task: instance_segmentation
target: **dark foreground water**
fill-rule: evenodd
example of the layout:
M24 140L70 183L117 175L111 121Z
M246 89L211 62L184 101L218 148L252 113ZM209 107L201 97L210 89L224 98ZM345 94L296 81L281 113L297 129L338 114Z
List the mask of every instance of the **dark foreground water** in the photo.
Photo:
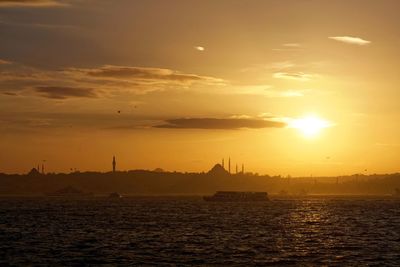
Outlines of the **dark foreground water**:
M198 198L130 198L111 201L107 199L96 198L89 200L69 200L37 198L0 198L0 266L47 265L51 266L148 265L236 265L240 266L257 265L289 266L294 265L319 266L323 265L334 266L352 265L357 266L400 266L400 201L391 199L327 198L320 197L292 200L274 200L268 203L207 203Z

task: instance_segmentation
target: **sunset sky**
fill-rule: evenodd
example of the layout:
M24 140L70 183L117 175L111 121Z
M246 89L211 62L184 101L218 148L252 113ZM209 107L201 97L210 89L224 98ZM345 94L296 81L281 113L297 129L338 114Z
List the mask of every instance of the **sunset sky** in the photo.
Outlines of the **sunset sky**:
M68 172L72 169L110 171L112 156L116 156L118 170L162 168L171 171L206 171L223 158L231 157L232 165L244 163L246 170L263 174L300 176L387 173L400 171L400 74L400 34L399 19L400 1L396 0L245 0L152 0L132 1L78 0L72 1L40 0L0 1L0 172L23 173L45 160L46 170L52 172Z

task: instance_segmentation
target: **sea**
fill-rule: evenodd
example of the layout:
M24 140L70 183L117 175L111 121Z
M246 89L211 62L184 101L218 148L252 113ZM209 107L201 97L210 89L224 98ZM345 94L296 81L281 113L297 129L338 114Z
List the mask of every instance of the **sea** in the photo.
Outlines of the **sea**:
M90 199L63 199L39 197L24 198L10 197L0 198L0 266L211 266L400 266L400 199L385 197L337 197L316 196L312 197L275 199L268 202L227 203L204 202L201 197L128 197L114 200L97 196Z

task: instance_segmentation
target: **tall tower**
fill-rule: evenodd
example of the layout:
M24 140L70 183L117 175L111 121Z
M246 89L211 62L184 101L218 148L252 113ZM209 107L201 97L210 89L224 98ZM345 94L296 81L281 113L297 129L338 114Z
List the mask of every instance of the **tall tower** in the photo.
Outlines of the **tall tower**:
M236 175L238 172L238 164L236 162Z
M229 156L228 166L228 170L230 174L231 172L231 161Z
M113 157L112 165L113 169L113 172L117 171L116 170L116 160L114 155Z

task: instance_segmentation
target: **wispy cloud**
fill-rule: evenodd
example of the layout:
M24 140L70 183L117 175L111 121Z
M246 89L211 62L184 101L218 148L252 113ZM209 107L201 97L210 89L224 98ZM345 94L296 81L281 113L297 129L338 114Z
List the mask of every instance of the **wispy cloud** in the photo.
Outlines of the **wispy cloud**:
M308 92L312 90L306 89L296 89L282 90L276 89L269 85L244 85L242 86L238 86L230 87L228 92L226 92L230 94L249 95L259 95L264 97L273 98L299 97L303 96Z
M67 4L54 0L0 0L0 8L3 7L54 7L67 6Z
M295 72L291 73L287 72L277 72L273 74L273 76L274 78L283 79L295 80L300 81L307 81L311 80L314 76L312 74L308 74L301 72Z
M73 97L80 97L93 98L97 97L97 93L95 89L91 88L68 87L52 86L39 86L34 88L34 91L38 93L40 96L53 99L65 99Z
M12 92L2 92L3 95L12 96L16 96L19 94Z
M155 82L162 81L184 83L202 82L209 83L224 82L220 79L206 76L202 76L194 74L188 74L173 70L169 69L159 68L135 67L107 65L99 68L91 69L83 69L73 68L66 70L72 72L78 72L86 75L90 77L118 79L140 81Z
M282 45L285 47L297 48L301 46L300 44L296 43L286 43Z
M349 44L353 44L363 46L363 45L367 45L371 43L371 41L365 40L359 37L345 36L337 36L333 37L327 37L330 39L341 42Z
M4 60L0 59L0 65L11 64L11 62Z
M50 91L48 92L40 91L42 87L55 89L57 91L62 88L96 88L90 91L108 91L108 95L118 92L124 91L136 94L144 94L153 91L160 91L172 89L187 89L193 86L216 86L225 85L225 80L213 77L187 73L169 69L161 68L156 68L106 65L95 68L70 68L58 71L44 70L15 64L3 65L0 74L0 88L8 89L6 91L25 91L32 88L37 92L45 94L51 98L62 98L57 94L53 95ZM83 93L68 90L63 92ZM82 96L88 97L88 95L78 95Z
M144 93L152 91L165 90L171 88L187 88L195 84L206 85L225 85L225 80L213 77L186 73L174 70L162 68L134 67L126 66L119 66L107 65L97 68L88 69L82 68L71 68L64 71L65 74L69 77L77 80L91 83L95 83L101 86L105 86L109 88L130 90L139 93Z
M273 121L275 120L261 119L245 118L183 118L166 120L164 124L158 125L153 127L159 128L182 129L225 129L229 130L230 129L234 130L235 129L250 128L254 129L269 128L281 128L286 126L285 122Z
M280 46L280 47L271 49L274 51L283 52L288 51L286 52L297 51L302 50L302 48L301 44L297 43L285 43Z
M291 61L281 61L283 62L278 62L272 63L269 65L270 69L278 70L289 69L296 67L296 64Z
M265 72L281 71L283 70L292 69L298 67L300 67L293 62L291 61L278 61L280 62L275 62L264 64L256 64L240 69L240 72L245 72L243 73L250 72Z

